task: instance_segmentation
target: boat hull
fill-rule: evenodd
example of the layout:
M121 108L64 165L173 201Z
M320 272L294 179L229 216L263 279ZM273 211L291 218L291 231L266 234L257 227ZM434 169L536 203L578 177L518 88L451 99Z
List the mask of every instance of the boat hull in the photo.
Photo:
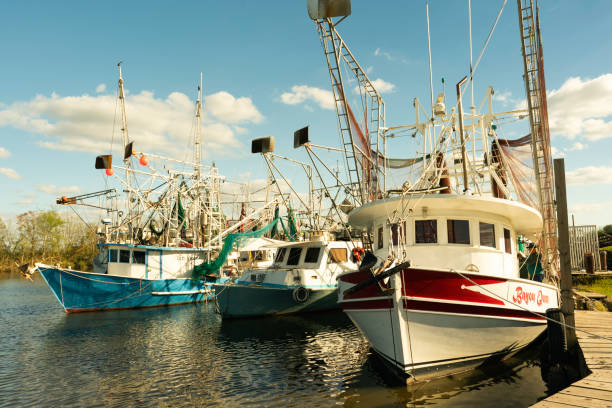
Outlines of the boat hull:
M199 282L195 283L190 279L172 279L150 280L103 274L92 273L39 265L38 269L51 290L67 313L124 309L155 307L201 302L212 299L214 295L209 284Z
M541 334L546 328L546 319L542 316L547 308L558 307L558 296L554 287L531 281L505 279L467 273L459 275L452 271L417 269L405 269L393 277L388 291L380 290L374 285L340 299L341 306L355 324L364 334L375 351L401 373L418 381L451 374L475 367L487 360L501 358L526 346ZM369 275L365 272L357 272L340 276L340 293L357 283L364 281Z
M337 288L313 289L308 289L308 298L304 301L296 301L294 294L296 287L270 287L261 285L215 284L214 289L219 312L223 318L234 318L260 316L310 312L338 309Z

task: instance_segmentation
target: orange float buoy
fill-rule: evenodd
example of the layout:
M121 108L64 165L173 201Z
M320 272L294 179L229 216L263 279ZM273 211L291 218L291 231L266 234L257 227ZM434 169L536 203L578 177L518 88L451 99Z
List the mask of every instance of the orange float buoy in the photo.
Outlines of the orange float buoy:
M108 176L112 176L114 174L114 170L111 168L109 168L105 170L106 175Z
M140 155L139 163L143 166L147 166L149 162L147 157L143 155L141 157Z

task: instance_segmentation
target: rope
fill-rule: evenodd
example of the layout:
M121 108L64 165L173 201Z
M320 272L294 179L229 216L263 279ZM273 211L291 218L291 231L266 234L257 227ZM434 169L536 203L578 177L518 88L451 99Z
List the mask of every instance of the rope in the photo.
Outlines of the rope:
M449 270L456 273L466 280L482 289L488 293L498 298L503 301L511 304L532 314L540 317L544 317L546 320L551 321L571 329L585 333L592 336L606 340L612 342L612 338L607 337L595 334L585 330L567 324L548 317L532 311L522 306L500 296L490 291L484 287L475 282L460 272L453 269Z

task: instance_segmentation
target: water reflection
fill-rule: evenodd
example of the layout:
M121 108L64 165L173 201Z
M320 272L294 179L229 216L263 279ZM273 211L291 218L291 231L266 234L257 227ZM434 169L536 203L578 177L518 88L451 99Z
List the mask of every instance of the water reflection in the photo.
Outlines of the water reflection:
M0 282L0 345L0 406L204 406L229 407L246 405L290 407L305 406L387 407L431 405L440 406L526 406L545 395L545 386L539 377L538 350L534 349L510 361L464 375L407 387L387 370L381 362L370 350L365 340L344 314L340 312L256 319L246 319L222 321L214 311L214 304L189 305L165 308L65 315L44 284L6 280Z

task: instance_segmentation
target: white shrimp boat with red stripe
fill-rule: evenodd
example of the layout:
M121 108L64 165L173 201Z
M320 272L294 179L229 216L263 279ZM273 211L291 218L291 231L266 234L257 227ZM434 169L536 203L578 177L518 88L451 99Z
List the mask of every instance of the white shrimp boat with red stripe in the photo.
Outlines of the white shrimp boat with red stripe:
M502 357L527 345L546 329L545 311L558 306L558 291L555 286L519 278L516 237L518 232L531 233L541 227L541 217L537 211L521 203L497 198L441 194L421 197L419 204L401 224L388 224L387 215L402 207L402 198L396 198L376 201L353 211L349 221L354 225L367 225L382 229L375 254L380 258L402 246L410 263L379 283L363 285L374 277L370 269L345 273L339 277L339 304L367 338L374 350L395 368L417 380L446 375L473 367L490 358ZM469 244L456 244L449 235L450 225L457 220L466 221ZM417 243L422 222L437 226L435 243ZM484 233L490 224L494 228L492 237Z

